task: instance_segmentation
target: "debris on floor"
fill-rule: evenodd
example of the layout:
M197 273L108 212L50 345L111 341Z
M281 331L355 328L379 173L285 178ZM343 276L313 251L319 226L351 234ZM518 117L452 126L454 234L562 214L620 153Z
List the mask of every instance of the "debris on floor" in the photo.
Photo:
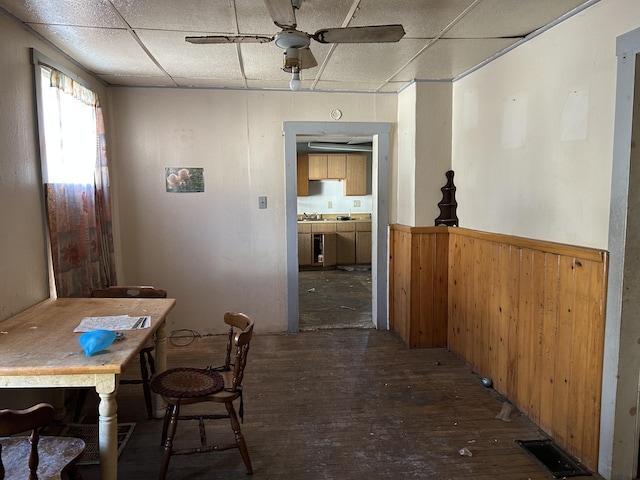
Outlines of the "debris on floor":
M474 455L472 453L467 447L460 449L458 453L462 456L466 456L471 457Z
M501 420L505 422L510 422L510 416L512 409L513 408L509 402L503 402L502 407L499 413L495 418Z

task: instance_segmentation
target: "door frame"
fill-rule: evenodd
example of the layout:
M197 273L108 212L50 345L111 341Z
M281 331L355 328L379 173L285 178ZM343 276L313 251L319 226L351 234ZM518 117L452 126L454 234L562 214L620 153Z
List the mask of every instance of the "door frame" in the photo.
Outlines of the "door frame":
M635 217L637 201L638 172L631 178L631 147L633 140L634 96L638 88L636 75L638 58L640 54L640 28L619 36L616 40L617 70L616 96L608 244L609 256L602 391L598 472L606 478L636 478L640 437L640 428L638 414L630 414L630 405L640 409L639 383L640 373L640 354L636 340L640 337L640 325L637 320L640 309L640 303L636 300L638 277L637 245L627 242L629 233L637 230Z
M284 122L283 128L285 157L285 177L286 193L285 197L287 270L287 307L288 333L295 333L299 332L298 257L297 220L297 135L371 135L373 139L372 160L372 315L373 325L379 329L388 329L388 264L389 172L389 160L391 124L374 122Z

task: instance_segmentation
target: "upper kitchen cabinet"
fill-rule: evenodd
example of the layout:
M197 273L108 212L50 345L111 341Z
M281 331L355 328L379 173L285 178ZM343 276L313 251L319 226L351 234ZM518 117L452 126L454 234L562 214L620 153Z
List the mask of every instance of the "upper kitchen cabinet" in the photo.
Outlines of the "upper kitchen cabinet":
M299 154L297 157L297 196L309 196L309 187L308 183L309 175L309 165L308 156L305 154Z
M346 178L347 164L347 155L343 154L309 154L308 157L309 180L342 179Z
M362 196L367 194L367 181L366 154L349 154L346 159L346 178L344 184L344 195L349 196Z

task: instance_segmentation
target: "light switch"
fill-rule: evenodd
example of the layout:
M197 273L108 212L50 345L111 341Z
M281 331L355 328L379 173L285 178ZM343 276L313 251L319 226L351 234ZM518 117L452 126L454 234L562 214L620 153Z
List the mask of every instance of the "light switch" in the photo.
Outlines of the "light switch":
M332 201L328 201L328 208L331 209L332 207Z
M265 196L259 196L259 209L266 209L267 207L267 197Z
M360 207L361 205L361 201L359 200L354 200L354 207Z

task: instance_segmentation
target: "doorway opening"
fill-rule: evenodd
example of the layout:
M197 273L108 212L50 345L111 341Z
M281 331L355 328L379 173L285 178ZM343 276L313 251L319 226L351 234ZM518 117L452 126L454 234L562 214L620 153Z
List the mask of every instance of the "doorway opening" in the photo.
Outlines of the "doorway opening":
M284 122L286 196L287 282L288 301L287 302L288 332L298 332L300 328L298 253L297 173L297 136L321 135L369 135L372 139L371 187L371 269L370 273L371 289L371 321L374 327L381 329L388 329L388 312L387 303L388 281L388 172L390 123L339 123L317 122Z
M371 308L371 283L372 139L371 135L297 135L297 183L298 251L299 271L298 275L299 331L343 328L373 328Z

